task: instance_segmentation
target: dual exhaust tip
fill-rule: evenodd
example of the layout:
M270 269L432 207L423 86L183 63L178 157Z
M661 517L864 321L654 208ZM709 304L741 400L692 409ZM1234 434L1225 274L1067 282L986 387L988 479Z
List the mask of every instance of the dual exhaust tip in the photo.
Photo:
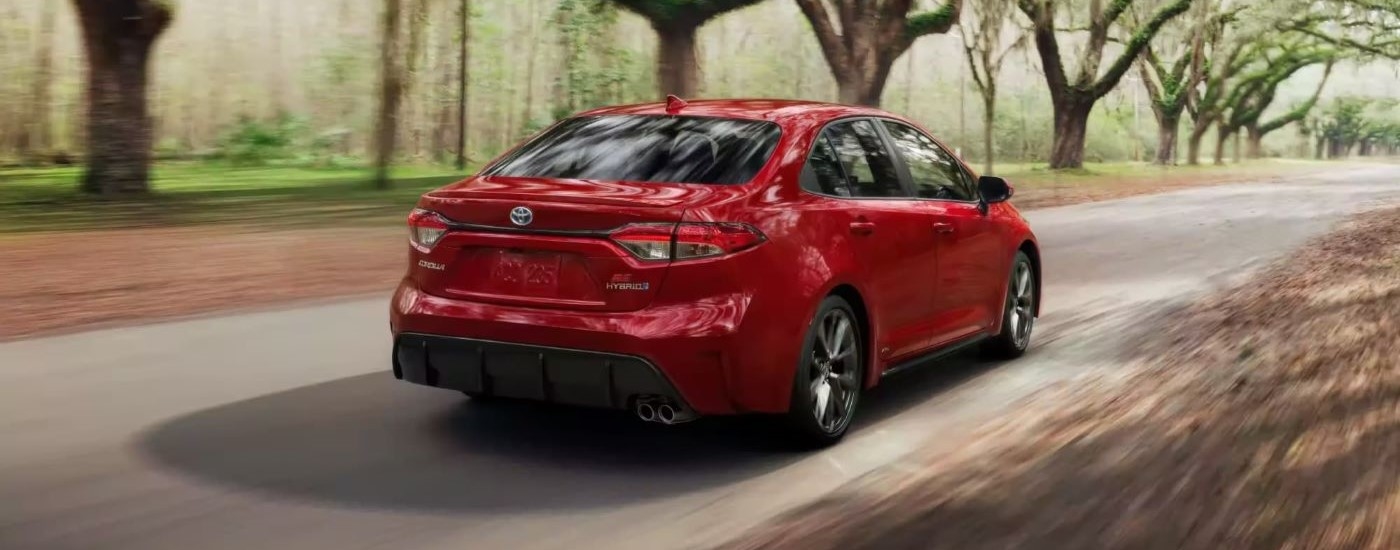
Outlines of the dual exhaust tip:
M635 407L635 411L639 419L646 422L654 422L669 425L685 422L693 420L695 416L680 408L663 398L639 398Z

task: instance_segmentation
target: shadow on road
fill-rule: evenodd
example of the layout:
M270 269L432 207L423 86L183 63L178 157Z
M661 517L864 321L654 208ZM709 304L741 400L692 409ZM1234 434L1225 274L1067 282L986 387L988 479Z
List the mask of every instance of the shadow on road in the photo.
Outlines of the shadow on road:
M139 444L143 452L161 464L197 478L246 489L362 507L467 510L494 513L619 506L719 487L762 475L809 456L783 447L766 423L749 418L714 418L674 427L644 424L625 413L518 403L475 403L452 392L415 387L395 380L387 372L350 377L213 408L168 421L146 433ZM996 366L955 357L941 365L902 375L868 395L854 429L882 421Z

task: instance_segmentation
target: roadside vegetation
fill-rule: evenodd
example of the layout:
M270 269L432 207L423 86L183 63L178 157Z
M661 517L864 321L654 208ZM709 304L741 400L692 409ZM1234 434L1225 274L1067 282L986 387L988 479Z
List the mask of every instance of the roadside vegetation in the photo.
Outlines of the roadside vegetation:
M401 221L422 192L462 178L451 167L398 165L391 173L392 189L383 192L366 186L370 172L363 168L330 168L280 165L246 166L200 162L172 162L157 164L151 176L156 193L120 198L94 197L76 189L83 174L81 168L0 168L0 233L89 230L200 225L214 223L293 227L314 227L332 225L379 225Z
M1089 2L992 0L930 0L871 3L848 0L420 0L265 2L245 11L218 0L0 0L0 97L0 166L75 166L74 191L103 198L165 194L170 162L198 161L236 167L282 164L362 167L356 177L366 190L397 193L394 165L442 165L461 173L563 116L600 105L660 100L666 93L692 97L788 97L880 106L919 120L989 174L1001 172L996 163L1033 163L1071 172L1095 163L1217 164L1270 157L1338 158L1394 154L1400 139L1394 92L1378 84L1400 52L1393 37L1400 15L1394 3L1365 0L1292 0L1247 2L1200 0Z
M1336 169L1332 161L1380 159L1400 148L1400 104L1383 82L1393 82L1400 14L1394 3L1365 0L1135 0L1108 2L985 0L415 0L260 2L241 7L222 0L0 0L0 208L0 252L6 259L0 303L2 338L123 319L152 318L288 299L386 289L401 270L403 216L422 192L459 178L529 135L570 114L604 105L656 101L668 94L696 97L778 97L874 105L918 120L985 173L1008 176L1017 187L1016 204L1031 208ZM359 284L315 285L297 273L353 265ZM68 232L81 266L43 251L55 232ZM105 278L41 276L100 268ZM218 269L190 271L190 256Z
M1344 229L1318 240L1236 288L1211 295L1146 327L1124 357L1124 371L1103 374L1033 396L951 454L911 454L909 459L742 538L734 548L1147 548L1400 548L1400 527L1394 520L1400 497L1400 448L1396 443L1400 408L1400 208L1364 214Z

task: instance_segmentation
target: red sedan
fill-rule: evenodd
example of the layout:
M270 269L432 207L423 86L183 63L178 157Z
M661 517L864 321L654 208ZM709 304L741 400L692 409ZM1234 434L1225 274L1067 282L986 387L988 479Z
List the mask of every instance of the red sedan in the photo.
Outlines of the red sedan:
M472 397L509 397L634 411L643 420L672 424L707 415L762 413L783 415L795 436L812 446L834 443L846 433L864 391L896 371L975 344L1000 357L1017 357L1026 350L1039 309L1040 259L1037 241L1022 216L1008 201L1013 189L1002 179L977 175L918 125L899 116L869 108L796 101L746 100L684 102L673 97L666 103L597 109L560 122L489 164L476 176L425 194L409 218L411 248L408 272L392 298L393 373L408 382L461 391Z

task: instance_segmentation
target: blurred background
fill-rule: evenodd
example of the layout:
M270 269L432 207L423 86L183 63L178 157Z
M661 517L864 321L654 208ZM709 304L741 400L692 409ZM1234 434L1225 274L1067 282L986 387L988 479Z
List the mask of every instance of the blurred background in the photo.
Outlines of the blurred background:
M154 123L153 149L156 162L217 161L239 166L274 164L329 168L366 165L372 156L381 91L385 2L338 0L184 0L170 3L172 18L150 55L149 111ZM657 34L645 19L616 2L592 0L396 0L399 21L392 53L403 83L394 160L405 165L450 165L455 161L459 120L458 71L464 42L467 47L467 159L481 164L527 135L568 114L597 106L657 100ZM0 0L0 96L0 161L7 165L80 163L84 155L84 57L79 22L73 2L62 0ZM834 101L840 99L837 83L808 22L796 2L773 0L716 17L698 29L698 97L774 97ZM963 50L965 41L978 41L977 1L963 11L964 27L915 42L892 63L879 105L917 119L976 162L985 158L983 101ZM1045 162L1053 139L1051 101L1033 44L1021 37L1024 15L1001 7L1000 47L1010 47L997 82L999 101L992 123L993 145L999 159L1014 163ZM1137 69L1129 71L1092 113L1084 158L1092 163L1149 160L1159 142L1149 94ZM1323 106L1341 96L1392 98L1400 94L1394 65L1354 59L1340 62L1323 94ZM1281 84L1270 109L1283 112L1312 94L1325 69L1321 62L1304 67ZM1300 157L1299 131L1290 129L1268 135L1266 155ZM1166 29L1156 48L1172 61L1190 26L1180 22ZM469 37L463 37L461 12L469 9ZM1077 12L1061 9L1071 25Z

